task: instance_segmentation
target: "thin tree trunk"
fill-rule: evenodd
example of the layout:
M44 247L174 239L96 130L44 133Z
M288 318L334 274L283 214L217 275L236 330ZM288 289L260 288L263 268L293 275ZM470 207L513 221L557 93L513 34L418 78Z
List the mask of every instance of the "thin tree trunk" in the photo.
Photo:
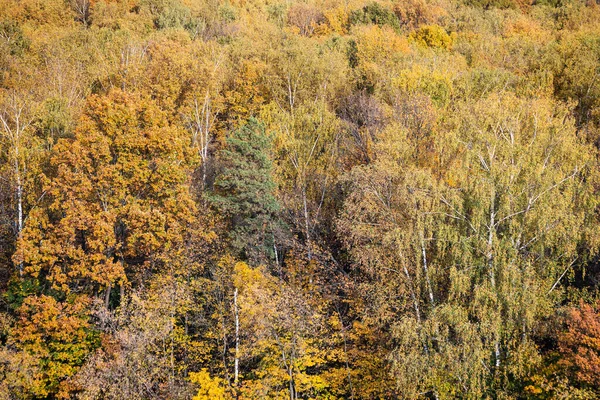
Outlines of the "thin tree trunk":
M421 320L421 316L420 309L417 296L416 295L413 284L412 279L406 266L404 264L403 266L403 270L407 279L410 292L414 307L417 320L417 321L420 325Z
M235 327L235 349L234 372L234 384L237 390L239 379L239 315L237 299L238 299L238 290L239 289L235 288L234 293L234 305Z
M350 391L350 400L354 400L354 393L350 370L348 355L347 342L344 325L337 303L336 307L341 327L341 331L344 347L345 363L347 375L348 383Z
M305 231L306 239L307 251L308 261L312 260L311 240L310 235L310 229L309 216L307 204L306 191L306 187L302 187L303 204L305 224Z
M490 214L488 230L487 251L487 261L490 277L490 282L493 289L496 289L496 285L494 260L493 241L495 226L496 223L495 218L496 214L495 207L495 193L492 189L490 200ZM497 369L501 365L500 357L501 359L501 354L499 342L499 338L497 338L494 344L495 365Z
M176 283L173 283L171 291L171 298L170 321L171 328L170 337L170 359L171 373L169 385L172 392L174 385L175 377L174 379L175 373L174 350L174 341L175 315L175 297L177 294L177 288Z
M16 93L12 92L8 99L8 103L5 104L6 108L0 109L0 137L6 138L10 143L11 149L14 154L14 171L16 182L16 228L16 236L19 237L24 227L24 177L20 162L21 155L20 150L22 135L31 123L32 119L25 118L26 105L18 99ZM19 274L23 275L23 264L21 261L18 266ZM23 167L25 170L26 163Z
M488 229L487 252L487 261L490 277L490 281L493 288L497 287L496 286L494 267L493 260L493 241L495 222L495 210L494 191L491 195L490 213L490 217Z
M295 400L296 398L294 383L293 372L291 362L288 367L289 382L290 398L291 400Z
M398 254L400 259L399 261L402 265L403 271L405 275L413 303L417 320L420 325L421 319L421 315L418 300L412 278L404 261L404 258L401 250L398 248Z
M417 331L420 337L421 325L421 314L420 310L419 301L412 278L403 260L402 252L399 252L400 261L402 264L403 271L406 277L411 297L413 301L413 304L417 321ZM425 352L429 355L429 350L426 342L423 343Z
M23 190L19 172L18 171L18 165L17 168L17 222L17 236L20 235L23 228Z
M21 181L19 174L17 177L17 238L19 238L21 233L23 229L23 193ZM23 272L23 263L24 262L20 261L18 267L19 271L19 275L22 276Z
M273 238L273 246L274 250L275 258L276 263L279 276L280 279L283 279L282 268L280 264L278 253L278 250L275 241L274 236Z
M288 376L289 377L288 386L290 396L290 400L294 400L295 398L295 394L293 377L292 364L291 360L288 362L283 345L280 341L278 336L275 332L275 337L281 348L281 350L282 360L284 365L287 370Z
M112 287L112 284L109 284L106 290L105 297L105 306L108 310L110 300L110 296Z
M496 368L500 367L501 363L500 359L501 355L500 349L499 342L500 341L496 340L494 345L495 359L495 364Z
M15 159L14 164L16 180L17 209L17 230L16 235L17 239L19 238L21 233L23 229L23 186L21 176L21 169L19 165L19 138L20 134L18 130L19 128L17 125L17 131L14 146ZM23 272L23 262L21 261L18 266L19 271L19 275L22 276Z
M426 283L430 302L432 306L433 306L435 302L431 283L428 270L428 266L425 245L423 235L420 235L421 248L424 272L426 279Z

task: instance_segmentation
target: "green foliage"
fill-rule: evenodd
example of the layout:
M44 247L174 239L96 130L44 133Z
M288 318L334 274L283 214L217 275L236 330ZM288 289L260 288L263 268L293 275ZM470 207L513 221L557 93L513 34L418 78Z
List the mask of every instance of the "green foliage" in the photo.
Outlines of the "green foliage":
M23 33L22 29L16 22L9 20L2 20L0 23L0 41L7 45L11 55L22 55L24 51L28 50L30 45L30 41Z
M352 11L349 16L349 22L351 25L362 24L375 24L381 26L389 26L398 32L400 29L400 22L395 14L391 11L377 2L373 2L366 5L361 9Z
M572 100L577 102L577 114L579 124L588 121L597 125L600 123L600 89L595 82L595 77L600 69L600 63L597 59L600 55L600 33L594 31L584 34L567 35L555 48L555 58L550 59L555 63L555 88L557 96L564 100Z
M449 102L453 93L453 84L451 76L435 71L425 71L415 68L411 70L400 71L399 76L395 79L394 84L404 92L411 94L421 93L429 96L438 107L445 107Z
M163 10L156 16L155 21L155 25L157 29L176 28L183 28L189 23L191 18L189 9L185 7L180 4L176 4L169 6L165 6Z
M228 218L230 223L230 236L232 248L242 256L254 262L265 262L273 258L273 248L274 232L278 226L277 215L280 208L275 196L275 185L272 179L272 164L270 157L272 138L265 133L264 125L252 117L241 127L230 134L226 139L226 145L219 155L219 162L221 166L214 183L214 191L209 197L212 204L220 213Z
M40 292L40 286L38 280L29 278L25 279L17 279L15 276L8 284L8 289L4 294L6 298L6 301L13 310L18 309L22 305L24 300L28 297L36 294Z
M357 44L355 40L351 40L348 42L347 49L347 54L348 62L350 67L353 68L357 67L359 62L358 57L358 49Z
M226 23L228 23L232 22L236 20L236 10L227 2L226 2L220 6L218 10L218 14L221 19Z

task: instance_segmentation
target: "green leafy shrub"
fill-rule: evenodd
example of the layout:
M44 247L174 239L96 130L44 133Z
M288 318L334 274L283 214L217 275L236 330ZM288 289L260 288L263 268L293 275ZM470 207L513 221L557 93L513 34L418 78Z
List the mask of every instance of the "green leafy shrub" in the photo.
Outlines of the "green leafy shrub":
M379 4L374 2L369 4L358 10L352 12L349 17L349 21L351 25L364 24L375 24L381 26L388 25L398 32L400 29L400 22L396 15L391 11Z

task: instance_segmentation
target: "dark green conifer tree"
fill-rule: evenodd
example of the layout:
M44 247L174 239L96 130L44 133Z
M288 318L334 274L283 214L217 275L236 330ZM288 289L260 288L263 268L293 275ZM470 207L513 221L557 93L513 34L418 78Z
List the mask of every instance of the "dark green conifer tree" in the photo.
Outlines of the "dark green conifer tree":
M276 247L274 242L276 229L280 224L278 214L280 208L274 193L276 186L271 177L272 165L269 155L272 139L265 131L264 125L252 117L248 122L231 134L226 140L226 146L219 154L219 166L212 193L208 196L214 207L227 218L230 225L229 233L230 245L236 255L253 263L268 263L275 258Z

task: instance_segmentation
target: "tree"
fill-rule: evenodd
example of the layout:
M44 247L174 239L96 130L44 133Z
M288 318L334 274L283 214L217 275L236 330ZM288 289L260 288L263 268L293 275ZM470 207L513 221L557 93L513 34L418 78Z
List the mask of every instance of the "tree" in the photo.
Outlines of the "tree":
M265 132L265 127L252 117L246 124L232 133L226 140L226 146L219 154L220 169L215 180L213 193L209 195L209 199L217 210L229 220L231 246L238 254L254 263L264 263L274 259L276 249L275 234L279 224L277 217L279 206L274 194L276 188L271 176L272 165L270 158L271 139Z
M184 107L184 118L186 126L192 134L192 145L196 148L201 160L200 187L202 191L208 190L209 172L213 167L213 160L216 144L225 137L222 121L218 117L224 110L223 104L225 100L222 92L228 66L226 56L221 49L213 44L208 44L199 49L195 59L196 68L195 75L199 76L196 89L192 91L187 107Z
M194 206L187 187L188 143L184 131L167 123L165 116L152 102L116 90L104 97L92 97L72 139L62 139L56 144L51 163L56 174L52 179L46 191L46 207L35 210L31 215L15 256L16 261L25 265L24 270L28 276L48 282L54 289L66 294L74 290L97 295L103 290L106 304L110 304L111 288L118 284L123 288L130 284L130 280L142 280L146 271L162 268L164 251L182 244L183 228L193 220Z
M22 337L30 325L36 329L45 329L34 322L37 314L50 318L47 323L54 324L46 308L51 306L67 320L85 320L89 314L87 306L91 298L101 299L105 307L115 307L124 296L126 287L142 283L151 271L164 270L184 241L184 230L192 223L195 209L187 185L189 158L188 142L184 130L169 125L164 114L150 101L119 91L112 91L106 97L91 97L72 139L62 139L55 145L51 164L54 174L47 187L43 206L32 211L21 236L14 262L23 264L23 278L14 285L13 294L24 317L17 322L11 340L27 343ZM55 374L44 387L48 394L57 394L59 382L74 374L82 364L92 346L60 358L65 367L57 375L52 364L40 363L41 374ZM84 343L80 336L66 332L60 340L68 353ZM120 296L114 297L111 289L119 285ZM23 344L22 349L30 354L37 350ZM80 329L85 330L87 322L81 322Z
M50 295L28 296L18 310L19 319L18 323L10 334L9 343L35 359L30 380L25 382L23 395L25 398L36 397L42 398L52 396L59 398L68 398L71 391L77 387L68 380L85 361L90 352L99 346L98 335L91 326L88 311L89 299L86 295L70 296L65 302L59 302Z
M193 398L193 400L209 400L213 399L218 400L225 400L233 397L227 395L223 380L217 377L212 378L205 368L200 371L190 373L190 380L194 383L200 386L200 387L197 393Z
M556 110L544 99L529 101L507 95L491 97L477 105L465 105L468 109L455 109L448 126L448 134L438 136L433 166L415 167L418 147L407 135L389 130L381 141L377 160L373 165L357 167L350 174L351 190L338 225L344 241L356 264L372 280L363 291L375 306L372 317L393 328L391 334L397 341L392 357L397 383L406 397L427 390L442 399L465 390L475 396L521 389L504 386L507 379L525 375L538 351L531 335L539 320L552 314L552 305L561 299L561 284L578 259L577 246L586 236L590 215L591 187L586 184L586 146L577 138L573 124L564 125L564 109Z
M352 399L393 398L430 399L597 398L596 298L600 274L598 147L600 143L600 12L592 0L305 0L298 2L278 0L0 0L0 301L0 399L77 398L287 398Z
M447 253L456 266L448 293L449 298L473 304L469 315L477 322L481 343L492 355L490 369L498 385L510 375L517 376L525 372L524 365L519 367L520 354L529 358L538 353L531 334L539 320L552 314L552 307L562 299L560 286L575 264L586 255L577 251L579 243L589 240L590 211L594 208L588 177L591 160L586 145L577 137L573 121L568 119L566 109L553 105L545 99L527 100L510 95L492 95L484 102L455 113L451 137L458 155L454 160L444 159L448 191L438 200L460 240Z
M562 358L559 362L566 366L571 376L579 386L586 388L590 388L597 391L600 384L600 316L598 312L598 304L587 304L581 301L578 307L570 308L567 315L566 324L566 330L559 335L559 347Z
M83 399L120 399L124 397L131 399L151 399L182 398L188 389L187 368L182 363L185 350L192 342L184 324L184 314L191 306L190 286L186 280L175 276L157 275L144 290L137 289L129 292L121 302L121 306L113 313L106 309L100 301L93 308L93 314L103 345L90 356L72 380L80 392L79 397Z
M8 182L8 188L12 198L10 202L11 234L15 239L20 237L29 210L36 200L31 198L39 194L36 188L37 174L39 173L40 161L43 152L42 141L34 135L33 124L35 117L35 104L31 95L10 90L0 92L0 142L2 151L1 155L4 162L0 171ZM18 262L17 267L19 274L23 273L23 264Z

